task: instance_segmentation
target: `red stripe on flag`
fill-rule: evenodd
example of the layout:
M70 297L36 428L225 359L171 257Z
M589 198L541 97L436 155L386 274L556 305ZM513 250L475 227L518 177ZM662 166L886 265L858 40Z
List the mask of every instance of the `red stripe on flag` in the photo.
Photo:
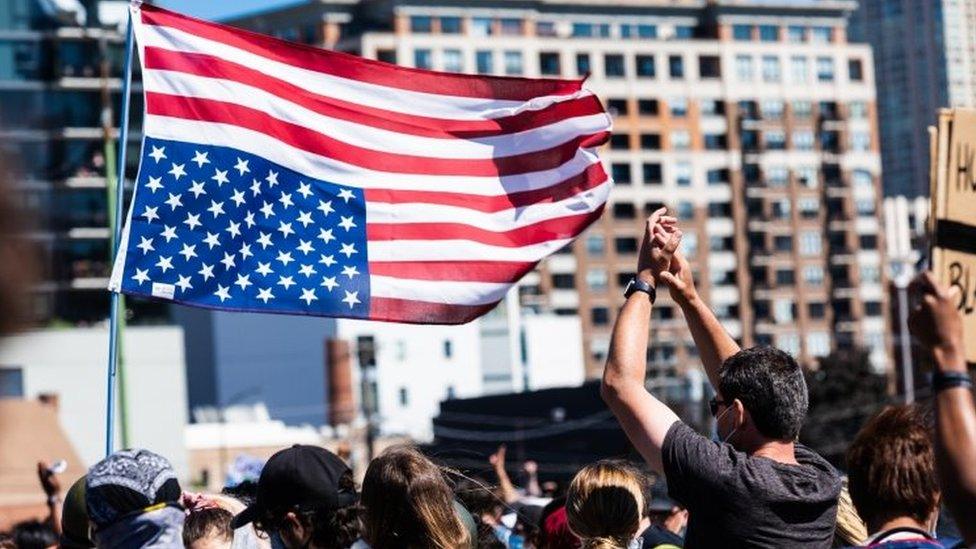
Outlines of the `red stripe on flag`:
M490 245L506 247L519 247L543 243L548 241L575 237L602 214L603 207L602 203L594 212L546 220L502 232L492 231L461 223L367 223L367 237L369 241L420 240L468 240Z
M150 92L145 92L147 114L234 125L262 133L300 149L371 170L405 174L499 177L556 168L573 158L580 148L597 146L609 140L609 132L579 136L551 149L492 159L450 159L414 156L367 149L348 144L302 126L277 119L259 110L227 102Z
M411 203L421 203L461 207L489 213L533 205L557 202L585 192L606 182L608 177L600 161L596 161L580 173L552 186L528 191L516 192L505 195L491 196L475 195L463 193L428 191L398 190L369 188L364 190L367 202L396 204Z
M436 303L402 299L391 298L371 297L369 319L373 320L420 324L463 324L469 322L490 311L496 306L498 302L484 305L460 305Z
M329 51L302 44L298 44L220 24L207 22L165 10L149 4L142 4L142 23L175 28L200 37L220 42L257 55L294 66L340 77L393 88L445 95L517 101L527 101L533 98L549 95L567 95L582 89L582 80L538 79L445 73L404 67L362 58L341 52Z
M326 116L407 134L434 138L479 138L519 132L552 124L570 118L604 113L597 96L588 95L575 99L558 102L544 109L524 111L515 115L488 120L459 120L418 116L361 105L313 93L283 80L269 76L251 68L213 56L196 53L176 52L155 47L146 47L144 62L145 69L175 71L210 78L229 80L255 87Z
M475 261L370 261L369 266L369 274L416 280L474 282L513 283L532 270L538 262Z

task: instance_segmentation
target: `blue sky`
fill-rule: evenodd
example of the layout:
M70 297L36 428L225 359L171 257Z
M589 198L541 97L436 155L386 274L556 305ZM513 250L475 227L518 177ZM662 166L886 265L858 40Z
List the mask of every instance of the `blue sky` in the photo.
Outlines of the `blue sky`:
M300 2L302 0L158 0L157 4L163 7L189 15L205 19L218 19L227 17Z

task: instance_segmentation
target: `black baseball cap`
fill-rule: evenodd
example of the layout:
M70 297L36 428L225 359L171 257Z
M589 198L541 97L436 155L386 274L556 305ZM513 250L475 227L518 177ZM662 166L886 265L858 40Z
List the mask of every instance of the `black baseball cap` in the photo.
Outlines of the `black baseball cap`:
M232 527L236 529L266 515L268 510L283 511L297 507L305 509L321 508L334 509L356 502L357 496L354 491L340 488L340 479L346 474L351 474L350 468L335 454L321 447L306 445L295 445L274 454L267 462L261 473L258 483L255 502L233 518Z

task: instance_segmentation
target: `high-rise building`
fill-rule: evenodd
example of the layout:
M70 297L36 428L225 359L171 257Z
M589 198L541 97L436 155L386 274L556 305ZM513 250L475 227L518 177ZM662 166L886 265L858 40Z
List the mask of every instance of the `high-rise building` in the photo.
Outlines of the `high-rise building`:
M409 66L476 73L588 78L588 86L600 94L615 118L615 131L604 157L617 183L606 215L571 247L549 259L522 284L523 306L582 316L588 373L598 374L609 344L609 333L623 287L633 273L643 215L663 203L673 208L686 228L684 248L697 267L700 288L731 333L746 344L773 343L809 361L837 347L868 345L881 368L888 354L879 209L880 177L871 50L846 41L846 19L855 5L851 2L636 2L622 6L596 2L542 2L516 8L505 2L472 2L461 8L424 2L361 3L357 9L314 2L282 13L265 13L232 23ZM671 377L694 359L695 349L675 306L663 295L655 314L654 340L649 351L656 375Z
M124 19L128 3L115 1L54 2L35 0L5 0L0 3L0 148L20 204L32 226L29 235L37 244L42 256L42 276L34 288L34 317L40 325L59 322L82 323L104 320L108 315L107 281L110 269L110 240L106 183L106 146L115 147L121 100L121 79L125 38L118 26ZM141 91L137 75L133 88L132 125L130 136L129 181L135 176L142 112ZM131 310L143 318L161 315L161 306L148 302L131 303Z
M929 192L929 139L926 128L936 123L937 109L944 107L973 107L976 103L976 36L972 31L976 21L976 0L861 0L851 22L851 35L853 40L869 43L873 47L878 99L879 126L882 137L881 148L884 171L884 190L886 195L927 196Z
M881 173L872 53L869 45L848 43L847 20L857 3L843 0L544 1L515 3L493 0L460 3L399 0L381 2L363 1L357 4L316 2L235 19L231 24L402 65L458 72L538 77L587 78L587 86L599 94L614 117L614 134L602 155L616 182L606 214L571 246L548 259L520 285L523 307L581 316L588 376L599 375L609 346L609 333L626 284L633 274L644 215L663 204L673 208L685 230L684 250L694 263L701 291L732 335L745 344L775 344L808 363L838 347L869 346L878 369L887 368L888 348L883 236L880 226ZM652 377L672 378L697 361L695 347L674 302L662 290L654 314L650 360Z

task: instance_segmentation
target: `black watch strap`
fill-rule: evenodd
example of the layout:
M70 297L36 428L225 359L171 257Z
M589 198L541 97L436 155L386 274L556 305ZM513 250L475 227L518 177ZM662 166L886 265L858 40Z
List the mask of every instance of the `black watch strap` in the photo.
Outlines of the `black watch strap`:
M629 298L634 292L640 291L648 294L650 298L650 302L653 304L656 299L656 287L646 282L635 277L630 280L627 286L624 294L625 298Z
M959 387L964 387L970 389L973 387L973 382L969 374L965 372L949 372L935 371L932 376L932 386L935 393L945 389Z

